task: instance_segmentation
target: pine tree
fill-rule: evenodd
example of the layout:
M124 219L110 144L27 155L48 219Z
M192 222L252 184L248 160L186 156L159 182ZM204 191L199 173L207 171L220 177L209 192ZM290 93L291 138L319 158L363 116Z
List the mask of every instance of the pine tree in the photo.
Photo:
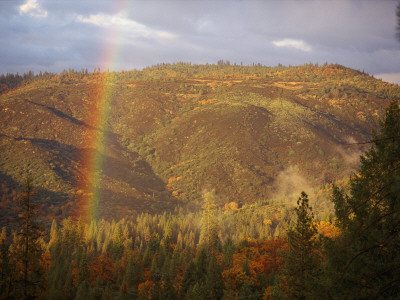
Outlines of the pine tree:
M161 279L161 275L162 275L159 267L158 260L158 256L154 256L152 260L152 263L150 269L150 277L153 282L158 283Z
M167 279L164 284L163 288L160 294L160 298L162 299L169 300L178 299L177 294L173 285L170 279Z
M12 267L10 258L10 254L9 247L10 247L7 236L7 232L6 227L3 227L0 236L0 299L6 299L10 297L12 278Z
M127 285L127 295L136 299L138 291L138 286L141 281L142 277L143 267L138 257L134 257L131 253L128 260L128 264L126 268L126 273L124 279Z
M40 242L40 240L44 235L44 231L41 226L37 223L37 218L39 214L38 209L39 205L34 198L34 194L32 180L29 176L25 182L23 192L18 202L21 213L19 214L19 218L21 225L21 229L18 233L13 245L13 255L17 262L17 267L20 272L19 278L17 278L21 286L22 295L19 296L25 299L37 296L42 287L43 277L43 269L40 263L40 259L43 252Z
M50 231L50 240L48 244L47 251L50 251L51 247L57 242L58 234L58 230L57 223L55 219L53 219Z
M256 299L253 295L254 293L247 279L246 279L239 290L238 298L249 299Z
M219 240L218 234L219 230L218 220L216 214L217 210L217 206L215 202L215 191L209 191L204 196L204 203L202 207L203 209L202 221L202 225L200 239L200 244L206 244L208 247L210 252L214 251L217 247Z
M124 242L121 230L119 225L116 225L114 231L113 240L112 238L112 243L110 246L110 253L111 255L114 259L121 258L124 248Z
M206 277L206 285L208 293L207 299L222 299L224 292L224 282L222 277L221 268L217 261L217 259L213 256L211 256L209 260Z
M295 210L297 218L295 225L288 229L287 234L289 248L285 260L285 264L282 270L279 283L281 295L289 299L311 299L318 298L314 295L318 290L317 283L320 278L320 260L316 238L317 230L314 224L312 210L308 203L308 197L303 191L297 202L297 207Z
M337 297L364 298L391 298L400 296L400 153L400 110L397 102L392 102L387 111L384 119L381 123L380 135L373 134L373 147L361 157L361 165L358 174L351 179L349 195L337 187L334 188L333 198L338 224L343 233L327 245L331 286L331 293L336 293Z
M164 248L167 253L172 253L173 249L172 244L172 231L170 223L167 223L167 224L164 229L164 232L163 237L161 241L161 244Z
M229 237L228 237L225 242L223 246L223 268L226 269L231 268L233 265L233 256L235 252L235 246L231 238Z
M88 281L84 281L77 286L77 290L75 298L75 300L85 300L90 299L90 293L91 287Z
M182 295L186 295L190 290L196 282L197 278L196 277L196 266L194 262L192 261L187 267L182 280L181 285L181 293Z
M131 236L129 230L128 224L125 224L125 226L123 230L122 237L123 235L123 244L125 249L131 249L132 247L133 241Z
M159 234L157 233L153 233L151 236L150 240L148 244L148 248L151 254L155 254L158 249L160 245L160 241Z
M79 264L78 271L77 284L80 285L85 283L89 283L90 271L88 267L86 253L85 249L83 248L81 255L81 258Z

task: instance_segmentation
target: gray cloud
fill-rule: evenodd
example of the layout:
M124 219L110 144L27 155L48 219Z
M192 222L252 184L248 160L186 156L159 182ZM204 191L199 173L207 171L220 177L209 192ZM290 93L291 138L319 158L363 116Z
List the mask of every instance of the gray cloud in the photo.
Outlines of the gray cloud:
M394 38L396 23L395 11L397 3L393 1L189 1L102 1L82 0L78 1L30 0L32 9L20 14L20 7L28 1L13 1L0 1L0 41L4 46L0 51L0 73L26 71L32 67L34 71L45 70L59 72L63 69L110 65L106 60L113 57L111 67L118 70L142 67L163 62L190 61L194 63L214 63L221 58L232 62L295 65L311 62L339 63L374 74L400 73L400 45ZM286 41L286 47L276 47L273 42Z

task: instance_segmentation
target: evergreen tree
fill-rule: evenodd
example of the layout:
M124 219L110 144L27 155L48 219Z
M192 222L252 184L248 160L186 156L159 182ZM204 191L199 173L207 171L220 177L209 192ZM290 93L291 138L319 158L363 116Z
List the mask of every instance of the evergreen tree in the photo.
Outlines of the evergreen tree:
M177 294L173 285L170 279L167 279L164 284L163 287L163 288L160 294L160 298L162 299L169 300L178 299Z
M235 252L235 246L231 238L229 237L228 237L225 242L223 246L223 268L226 269L231 268L233 265L233 255Z
M171 243L172 245L172 230L170 224L168 223L165 227L163 237L161 241L161 245L163 246L167 253L172 253L173 249Z
M206 244L210 251L214 251L217 247L219 240L218 234L219 230L218 222L216 214L217 208L215 201L215 190L208 192L204 195L204 203L202 207L203 209L202 221L202 225L200 239L200 244Z
M141 280L142 275L143 267L138 258L134 258L133 255L129 256L128 264L126 268L126 272L124 280L127 284L127 295L132 298L136 298L137 296L138 290L138 286Z
M187 267L182 280L181 285L181 293L182 295L186 295L194 285L195 284L197 279L196 276L196 266L194 262L192 261Z
M58 236L58 230L57 223L55 219L53 219L50 231L50 240L48 244L47 250L49 251L53 244L55 244L57 240Z
M79 284L77 290L75 298L77 300L85 300L90 299L90 293L91 287L88 281L83 281L83 282Z
M66 264L65 269L64 276L65 280L64 281L60 281L60 288L58 292L61 297L61 299L73 299L75 295L74 294L74 290L72 272L72 267L70 264Z
M89 283L90 271L88 267L86 253L84 247L81 256L81 258L79 264L78 271L77 284L79 285Z
M133 284L135 274L134 269L134 259L132 254L130 254L128 259L128 263L126 267L126 271L124 279L124 282L126 282L128 287L131 287Z
M10 257L10 253L9 248L10 246L8 241L6 227L3 227L0 236L0 299L6 299L10 297L10 293L12 288L11 283L12 285L12 267Z
M217 259L213 256L211 256L209 260L207 271L206 280L206 285L208 293L207 299L222 299L224 292L224 282L222 277L221 268L217 261Z
M342 229L342 234L327 246L329 262L329 273L331 281L331 293L336 293L337 297L345 296L355 299L376 298L396 298L400 293L400 155L400 110L397 102L392 102L381 124L380 135L373 134L373 147L361 157L361 165L358 174L351 179L349 195L335 186L333 196L338 226Z
M34 194L32 180L29 176L25 182L23 192L18 202L21 213L19 214L19 218L21 225L21 229L18 233L13 245L13 257L16 258L18 275L17 279L20 286L21 293L20 297L26 299L36 297L41 289L43 288L43 269L40 263L40 259L43 252L40 241L44 234L44 230L42 228L37 222L37 218L39 214L38 209L39 205L34 198Z
M153 233L151 236L150 240L148 244L148 248L151 254L155 254L158 249L160 245L160 241L159 234L157 233Z
M101 299L104 291L101 283L102 281L99 274L96 279L95 285L93 289L93 295L95 299Z
M239 293L238 298L241 299L241 298L246 299L256 299L256 297L253 297L253 291L247 279L246 279L242 286L241 287L239 291Z
M279 282L279 289L281 293L280 297L284 297L290 299L314 299L318 298L315 294L318 290L318 283L321 274L319 253L316 238L317 230L314 224L312 210L308 203L308 197L303 191L297 202L297 207L295 210L297 217L295 225L288 229L287 234L289 248L285 258L285 264L282 270Z
M120 258L124 249L124 242L121 230L119 225L116 225L116 229L115 227L112 243L111 245L110 243L110 252L111 256L115 259Z
M158 258L156 255L154 258L153 256L152 263L150 269L150 277L152 281L158 283L161 279L161 273L158 262Z
M125 249L131 249L132 247L133 241L131 236L130 233L129 229L128 224L125 224L125 226L122 234L123 238L123 244Z

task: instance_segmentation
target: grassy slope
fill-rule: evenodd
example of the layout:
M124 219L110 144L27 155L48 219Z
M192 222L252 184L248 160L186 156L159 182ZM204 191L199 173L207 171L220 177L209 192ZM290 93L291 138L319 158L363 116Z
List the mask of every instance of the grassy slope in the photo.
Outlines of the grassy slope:
M229 202L248 203L270 198L293 199L300 189L310 190L323 184L341 179L350 174L357 164L360 148L343 144L368 140L390 98L399 99L400 87L381 82L359 72L339 66L276 68L226 66L195 66L179 64L174 66L161 66L138 71L108 74L57 76L45 81L39 81L6 93L0 97L0 118L1 122L0 143L0 177L3 183L2 216L10 215L6 207L12 205L7 199L11 190L19 186L28 170L32 173L49 215L64 216L72 211L79 199L90 197L86 184L89 167L85 159L85 154L92 152L87 140L98 130L91 117L101 95L100 89L105 81L112 87L112 103L108 123L108 135L102 179L102 215L117 217L135 210L155 212L173 208L178 203L186 203L193 207L197 206L204 190L215 189L222 205Z

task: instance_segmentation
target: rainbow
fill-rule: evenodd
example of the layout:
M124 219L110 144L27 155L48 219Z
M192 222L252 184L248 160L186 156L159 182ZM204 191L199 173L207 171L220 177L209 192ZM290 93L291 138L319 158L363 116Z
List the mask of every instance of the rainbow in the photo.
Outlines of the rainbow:
M85 173L80 183L82 195L77 206L77 212L74 214L82 217L88 222L99 220L100 213L102 176L106 153L106 146L108 135L108 130L107 125L112 104L113 92L114 86L112 73L107 72L98 74L98 79L101 83L96 87L96 91L91 100L91 106L88 110L86 123L91 125L88 131L88 137L85 146L88 149L82 157L84 166ZM113 26L106 35L112 39L111 43L109 40L102 53L100 53L100 66L101 70L114 70L119 60L121 47L123 39L123 31ZM127 11L130 0L116 2L120 5L116 8L116 12Z
M100 79L102 82L97 88L96 99L92 99L92 106L89 110L89 119L87 123L92 127L89 132L89 136L86 147L89 149L84 157L84 163L86 166L86 179L83 198L84 203L83 204L84 209L80 212L86 220L98 220L99 216L99 209L101 196L100 189L104 164L108 131L107 130L108 117L110 112L112 100L112 86L109 81L110 74L102 74Z

